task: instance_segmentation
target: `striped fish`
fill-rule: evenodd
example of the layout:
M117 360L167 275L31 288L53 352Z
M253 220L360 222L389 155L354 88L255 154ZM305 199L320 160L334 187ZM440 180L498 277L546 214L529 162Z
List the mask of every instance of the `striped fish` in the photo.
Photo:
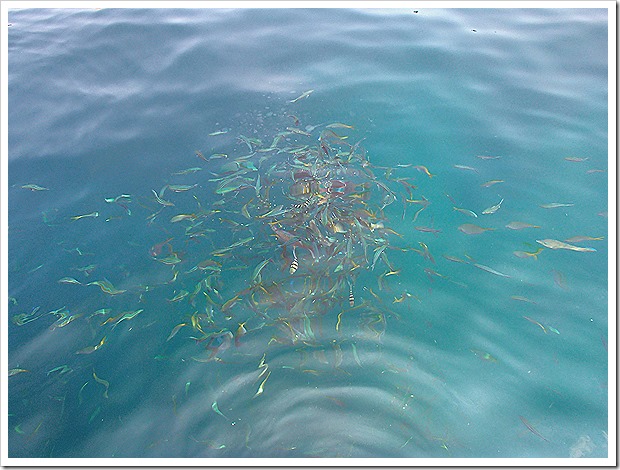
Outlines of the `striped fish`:
M295 273L299 266L298 260L296 254L294 246L293 249L293 260L290 266L289 271L289 272L291 275Z

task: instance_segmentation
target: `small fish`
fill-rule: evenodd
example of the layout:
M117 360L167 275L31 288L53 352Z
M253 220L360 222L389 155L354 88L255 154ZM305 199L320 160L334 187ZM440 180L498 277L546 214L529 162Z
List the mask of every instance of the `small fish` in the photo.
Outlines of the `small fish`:
M257 282L259 282L260 274L261 272L270 261L271 263L271 258L269 258L259 263L259 264L255 269L252 276L251 281L252 283Z
M239 295L235 295L235 296L224 303L221 308L221 311L224 312L228 310L237 303L240 298L240 296Z
M289 272L291 275L295 273L297 270L299 266L299 265L295 250L295 247L293 247L293 259L289 268Z
M479 185L482 187L489 187L493 185L505 182L504 180L491 180Z
M152 190L153 193L157 202L162 205L165 206L173 206L175 205L171 202L165 200L154 190Z
M488 208L482 211L482 214L487 215L493 214L494 213L498 211L501 206L501 205L504 200L503 198L502 198L499 203Z
M308 97L314 90L310 90L303 92L300 96L294 99L289 101L289 103L294 103L300 100Z
M568 156L570 157L565 157L564 160L572 162L584 162L590 159L588 158L590 157L572 157Z
M353 285L349 284L350 289L349 290L349 303L350 307L354 307L355 303L355 298L353 292L352 286Z
M73 216L72 215L71 220L75 221L84 218L95 218L99 216L99 212L96 211L88 214Z
M324 126L327 128L339 128L354 129L354 127L349 125L337 122Z
M73 278L69 277L65 277L63 278L58 280L57 282L63 284L76 284L81 285L83 284L79 281Z
M181 175L192 174L196 172L200 171L203 169L200 167L194 167L190 168L178 171L179 172L172 173L172 175Z
M9 377L14 376L18 374L23 373L30 372L30 370L28 370L20 368L13 368L8 371L8 375Z
M476 173L480 173L479 172L477 169L470 166L462 165L458 164L454 164L453 167L459 169L465 170L472 171Z
M482 156L477 156L475 157L484 160L492 160L501 158L501 156L484 156L480 155Z
M527 428L529 430L534 434L542 439L547 442L550 442L536 430L523 416L519 416L520 419Z
M272 371L269 371L266 377L262 382L259 387L256 393L253 397L254 398L262 394L264 390L264 386L266 382L270 376Z
M33 191L42 191L49 190L48 188L42 187L36 184L26 184L21 186L22 189L27 189Z
M566 242L575 243L585 241L590 241L603 240L604 238L605 237L600 237L580 236L575 236L568 239L564 240Z
M218 406L217 401L214 401L212 405L212 408L214 412L226 419L229 420L219 409Z
M479 358L485 361L492 362L497 362L497 359L490 354L490 353L482 351L475 349L470 349L470 351L476 355Z
M539 207L548 209L552 208L565 207L570 207L574 206L574 203L558 203L552 202L554 203L548 203L539 205Z
M453 210L457 211L466 215L477 218L478 217L476 213L470 210L462 208L454 207L453 206Z
M220 131L215 131L208 134L210 136L214 136L226 134L229 131L227 130L218 130Z
M185 192L190 190L198 186L198 184L194 184L192 185L168 185L168 189L169 189L174 192Z
M446 259L453 262L464 263L466 263L466 261L454 256L443 254L442 256Z
M95 351L101 348L105 343L107 336L104 336L101 341L97 345L93 346L89 346L78 351L77 350L75 354L90 354Z
M104 390L103 397L105 398L109 398L108 396L109 382L103 379L99 378L96 374L94 370L93 371L93 377L95 380L97 382L101 384L105 387L105 392Z
M132 319L142 312L143 312L143 308L138 310L125 312L126 313L120 314L122 315L114 324L112 328L113 329L121 322L125 320L129 320Z
M545 334L547 334L547 331L545 327L539 322L526 316L523 316L523 318L534 324L538 326L542 329Z
M48 371L46 375L49 376L49 374L59 371L59 375L61 375L65 373L73 371L74 370L66 365L62 365L54 368Z
M104 279L100 281L96 281L86 284L88 286L92 285L96 285L100 287L102 291L110 295L115 295L120 294L126 292L126 290L121 290L117 289L108 281Z
M532 257L536 260L538 259L537 257L543 250L543 248L539 248L536 252L515 251L512 253L517 257L525 259L525 258Z
M513 295L515 296L511 296L511 299L518 301L529 303L536 304L536 302L529 299L525 297L521 296Z
M172 339L178 332L183 327L187 325L186 323L180 323L173 328L170 334L166 340L166 342Z
M412 167L416 169L419 171L424 173L431 178L436 175L431 174L427 167L422 165L417 165Z
M194 214L179 214L175 216L174 216L170 219L170 223L174 223L179 222L185 220L195 220L197 216Z
M244 323L239 323L239 325L234 336L235 346L238 347L241 345L240 340L247 332L247 328L246 330L245 325L246 322L242 322Z
M469 235L473 235L480 234L487 231L492 231L496 229L492 228L488 228L480 227L476 225L472 224L463 224L458 227L458 230L465 234Z
M476 263L472 264L478 268L485 271L498 276L503 277L510 278L511 276L501 273L489 267Z
M540 228L540 226L527 223L523 222L513 221L506 225L505 227L512 230L519 230L527 228Z
M596 252L597 250L593 248L585 247L581 247L573 245L568 244L557 240L551 239L545 239L541 240L536 240L536 242L548 248L553 249L563 249L581 252Z
M414 229L421 232L432 233L433 233L436 237L438 233L442 233L440 229L435 229L431 227L421 226L414 226Z
M171 299L167 299L169 303L170 302L177 302L181 300L186 297L190 293L186 290L182 290L172 298Z

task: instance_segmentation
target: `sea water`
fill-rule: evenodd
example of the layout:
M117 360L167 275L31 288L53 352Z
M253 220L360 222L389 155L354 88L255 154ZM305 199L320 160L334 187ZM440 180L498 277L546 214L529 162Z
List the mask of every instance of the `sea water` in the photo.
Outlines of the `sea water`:
M606 457L608 425L608 122L607 9L343 9L74 9L16 9L9 11L8 293L2 316L9 340L8 435L9 457L436 457ZM218 202L213 186L219 166L198 157L228 152L233 159L249 152L239 135L268 142L297 119L302 130L334 121L354 128L332 129L362 147L377 179L404 177L417 188L385 208L393 245L409 251L386 250L395 273L385 278L386 264L363 270L352 287L358 309L348 309L347 288L340 303L313 323L314 343L286 341L283 331L253 317L244 295L230 310L234 322L249 321L247 334L207 363L194 360L209 356L191 319L194 309L187 300L169 301L195 284L183 285L183 274L219 248L238 240L233 228L211 231L196 240L178 236L166 245L172 229L170 217ZM214 316L221 315L222 303L247 287L249 270L222 272L223 290L232 295L215 301ZM572 244L596 249L588 252L544 248L537 240L564 240L577 236L597 238ZM158 243L163 253L180 253L179 280L172 283L173 269L154 260L151 252ZM272 249L274 273L279 268L283 288L295 293L306 288L287 276L280 249ZM385 329L359 321L370 302L384 311ZM188 192L162 194L176 206L161 206L154 197L167 184L197 185ZM105 280L127 293L110 295L91 282ZM114 325L105 319L140 309L140 314ZM491 229L471 236L458 229L465 223ZM505 227L514 220L536 226L516 231ZM54 311L77 316L61 327ZM194 166L203 169L179 177L172 174ZM225 209L240 212L233 199ZM69 276L82 285L58 281ZM495 213L482 212L502 201ZM186 323L167 341L175 325Z

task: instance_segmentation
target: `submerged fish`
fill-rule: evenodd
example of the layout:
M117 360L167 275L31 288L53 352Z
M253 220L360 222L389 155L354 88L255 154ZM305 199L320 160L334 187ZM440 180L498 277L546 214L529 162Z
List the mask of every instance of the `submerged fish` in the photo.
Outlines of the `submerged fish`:
M581 247L562 242L557 240L551 239L544 239L542 240L536 240L536 242L548 248L553 249L563 249L581 252L593 252L597 251L596 249L587 247Z
M512 230L519 230L527 228L540 228L540 226L527 223L523 222L513 221L506 225L505 227Z
M565 207L569 207L574 206L574 203L558 203L552 202L554 203L548 203L539 205L539 207L544 208L548 208L546 209L552 208Z
M487 231L492 231L496 229L492 228L488 228L480 227L476 225L472 224L463 224L458 227L458 230L467 235L480 234Z

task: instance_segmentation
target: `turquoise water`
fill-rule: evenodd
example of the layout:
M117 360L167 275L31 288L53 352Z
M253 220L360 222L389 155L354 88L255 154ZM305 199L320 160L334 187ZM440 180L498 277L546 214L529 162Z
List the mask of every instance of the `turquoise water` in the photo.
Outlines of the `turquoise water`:
M42 9L9 11L9 169L8 348L9 457L501 457L608 457L608 256L607 11L603 9L237 10ZM568 243L597 250L547 249L536 240L567 240L580 235L596 239ZM509 229L510 222L524 222L535 227ZM299 268L291 275L294 246ZM489 229L477 235L466 223ZM308 173L321 181L310 189ZM287 227L291 239L272 230Z

